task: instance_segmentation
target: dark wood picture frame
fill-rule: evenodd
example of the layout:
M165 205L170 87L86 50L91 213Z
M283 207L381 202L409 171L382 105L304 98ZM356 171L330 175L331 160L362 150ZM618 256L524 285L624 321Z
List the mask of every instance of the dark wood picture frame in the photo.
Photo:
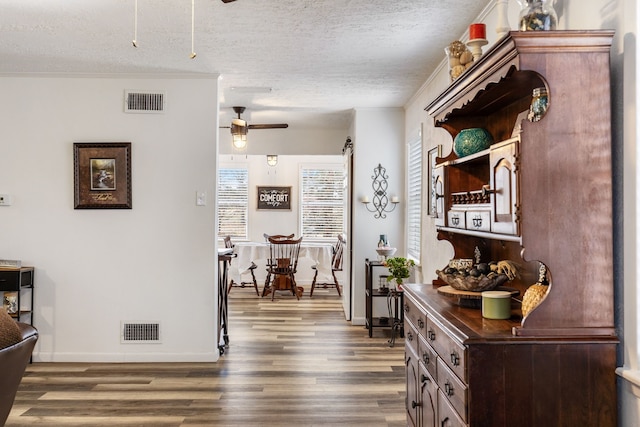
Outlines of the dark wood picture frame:
M257 186L257 210L291 210L291 186Z
M131 158L131 143L126 141L121 143L74 143L74 209L132 209Z
M437 211L436 204L437 206L436 183L436 177L434 174L434 170L436 163L437 158L442 156L442 145L438 145L427 152L427 161L428 171L427 175L428 183L428 195L427 199L428 203L428 212L429 216L433 217L437 217Z

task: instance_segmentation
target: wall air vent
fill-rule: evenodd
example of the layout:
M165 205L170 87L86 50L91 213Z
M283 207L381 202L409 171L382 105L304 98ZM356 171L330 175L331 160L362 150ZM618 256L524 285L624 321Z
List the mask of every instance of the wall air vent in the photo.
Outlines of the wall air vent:
M127 113L164 113L165 96L164 92L134 91L129 91L125 91L124 110Z
M157 322L122 322L121 327L121 343L161 343L160 334L160 324Z

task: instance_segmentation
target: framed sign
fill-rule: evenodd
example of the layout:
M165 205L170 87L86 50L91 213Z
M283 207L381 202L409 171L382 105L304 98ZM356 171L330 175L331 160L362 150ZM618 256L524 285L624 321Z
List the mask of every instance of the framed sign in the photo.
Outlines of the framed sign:
M131 158L131 142L123 143L74 143L74 209L132 209Z
M271 186L257 186L257 210L291 210L291 186L286 187L278 186L277 187Z
M429 181L428 190L428 212L431 217L437 217L437 191L436 186L438 177L434 172L436 166L436 162L437 158L441 156L441 145L437 145L436 147L428 151L427 157L427 161L428 169L427 176Z

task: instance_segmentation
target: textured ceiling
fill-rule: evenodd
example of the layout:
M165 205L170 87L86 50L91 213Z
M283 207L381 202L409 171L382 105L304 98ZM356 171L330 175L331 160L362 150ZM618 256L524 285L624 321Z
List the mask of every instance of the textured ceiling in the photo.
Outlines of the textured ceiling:
M137 48L133 47L135 0L1 0L0 5L0 73L110 73L198 74L221 73L221 124L226 124L234 115L232 105L246 105L247 110L243 117L251 123L288 122L291 126L346 128L350 109L359 107L402 107L443 59L443 47L462 34L488 2L477 0L239 0L226 4L219 0L195 0L195 58L191 60L191 0L138 0L137 29Z

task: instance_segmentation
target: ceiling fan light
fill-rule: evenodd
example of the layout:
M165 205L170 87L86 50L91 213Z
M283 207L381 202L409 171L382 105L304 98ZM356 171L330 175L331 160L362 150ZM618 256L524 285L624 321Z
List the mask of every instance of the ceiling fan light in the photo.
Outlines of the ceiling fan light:
M242 134L233 134L232 137L232 143L234 148L238 150L242 150L246 148L247 142L247 140L246 133Z
M272 167L275 167L277 164L278 160L278 156L276 155L267 155L267 164Z

